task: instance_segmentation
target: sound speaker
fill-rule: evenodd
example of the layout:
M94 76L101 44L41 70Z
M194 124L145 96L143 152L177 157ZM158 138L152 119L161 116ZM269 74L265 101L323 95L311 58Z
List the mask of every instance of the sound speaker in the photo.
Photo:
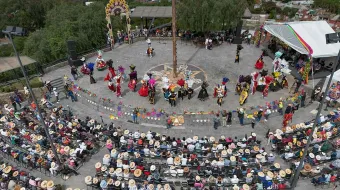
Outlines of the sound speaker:
M236 34L235 34L236 36L233 41L233 44L242 44L241 32L242 30L243 21L241 19L236 28Z
M78 67L83 65L83 61L79 60L81 59L72 60L71 57L69 57L68 62L69 66L74 66Z
M72 60L76 60L77 58L76 46L76 42L73 40L68 40L67 43L68 53Z

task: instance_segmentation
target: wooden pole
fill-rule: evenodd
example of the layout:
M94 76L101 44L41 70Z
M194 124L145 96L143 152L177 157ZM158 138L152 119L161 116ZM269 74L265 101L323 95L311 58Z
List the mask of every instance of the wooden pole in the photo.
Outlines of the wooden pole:
M176 39L176 0L172 0L172 33L173 49L173 77L176 78L177 76L177 56Z

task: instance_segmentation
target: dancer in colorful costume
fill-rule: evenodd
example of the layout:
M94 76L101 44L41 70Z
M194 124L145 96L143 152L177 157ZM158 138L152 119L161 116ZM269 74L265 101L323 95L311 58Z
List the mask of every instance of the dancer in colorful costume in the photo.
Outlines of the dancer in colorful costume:
M257 61L254 66L255 68L260 70L263 69L264 65L263 58L262 54L259 59Z
M135 91L137 80L137 71L135 71L135 67L136 68L134 65L130 65L130 75L129 73L130 80L128 84L128 87L131 89L129 90Z
M102 52L100 51L98 51L98 56L96 60L96 67L98 71L101 71L106 69L107 67L107 66L103 58L102 57Z
M116 88L114 84L111 82L108 83L108 87L112 92L116 92Z
M148 89L147 82L143 80L140 82L142 83L142 87L140 88L138 92L140 96L145 97L149 96L148 95Z
M115 77L116 83L116 95L118 98L122 98L121 93L121 81L122 77L120 73L119 75Z
M257 79L259 74L258 72L254 72L252 73L251 74L252 78L251 85L251 91L252 95L255 94L258 83Z
M225 76L222 80L222 85L221 86L223 90L223 97L226 97L227 93L227 89L226 85L228 81L229 83L229 79L226 77Z

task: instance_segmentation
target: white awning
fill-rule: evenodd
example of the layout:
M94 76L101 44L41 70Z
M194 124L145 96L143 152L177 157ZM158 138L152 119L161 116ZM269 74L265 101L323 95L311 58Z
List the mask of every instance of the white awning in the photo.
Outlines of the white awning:
M264 29L270 33L275 36L295 50L302 54L311 54L313 58L332 57L337 56L340 49L340 43L330 44L326 44L326 39L325 34L334 33L334 31L329 25L326 21L304 21L300 22L281 23L265 24Z

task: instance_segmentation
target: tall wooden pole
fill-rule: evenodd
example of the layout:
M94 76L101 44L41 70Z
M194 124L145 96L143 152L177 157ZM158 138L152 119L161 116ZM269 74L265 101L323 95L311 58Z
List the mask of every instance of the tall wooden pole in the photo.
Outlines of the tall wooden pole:
M177 76L177 56L176 39L176 0L172 0L172 33L173 49L173 77L176 78Z

